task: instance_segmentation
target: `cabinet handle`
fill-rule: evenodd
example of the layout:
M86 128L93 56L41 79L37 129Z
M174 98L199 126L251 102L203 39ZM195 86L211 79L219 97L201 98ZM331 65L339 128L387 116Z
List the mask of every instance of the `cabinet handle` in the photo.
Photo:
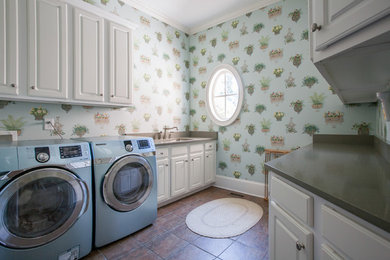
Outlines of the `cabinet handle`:
M194 161L194 159L191 160Z
M103 96L103 94L100 94L100 96Z
M206 158L209 158L209 156L206 156Z
M298 241L296 243L296 247L299 252L301 249L305 249L305 245L302 243Z
M313 23L311 27L312 32L314 32L318 30L319 32L321 30L322 26L321 25L317 25L317 23Z
M188 160L185 160L185 162L188 162Z
M31 90L32 88L34 91L35 87L36 86L31 86Z
M168 167L170 165L167 164L164 166Z
M9 87L16 88L16 84L13 83L9 85L11 86Z
M111 95L112 99L114 96L115 95Z

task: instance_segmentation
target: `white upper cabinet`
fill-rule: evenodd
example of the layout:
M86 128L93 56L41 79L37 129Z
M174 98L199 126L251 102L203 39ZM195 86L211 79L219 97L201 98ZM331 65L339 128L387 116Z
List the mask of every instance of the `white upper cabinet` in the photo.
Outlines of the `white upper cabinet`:
M109 24L109 50L110 60L109 64L110 68L110 92L109 101L115 103L131 104L132 100L132 31L130 28L111 22Z
M82 10L78 8L74 8L74 89L74 98L78 100L97 101L104 101L104 19L98 15Z
M64 2L44 0L27 0L28 32L28 79L27 92L28 96L40 97L57 98L65 99L68 95L68 40L67 17L67 6Z
M313 2L314 17L312 27L314 42L316 51L323 49L335 42L374 22L390 13L390 0L317 0Z
M18 86L19 68L19 41L18 32L19 34L18 16L19 2L15 0L0 0L0 94L10 94L14 95L18 94L19 84Z

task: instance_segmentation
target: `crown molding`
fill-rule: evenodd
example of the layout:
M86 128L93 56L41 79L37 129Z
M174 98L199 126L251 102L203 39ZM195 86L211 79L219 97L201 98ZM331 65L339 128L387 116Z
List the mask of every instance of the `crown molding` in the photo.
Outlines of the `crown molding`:
M121 0L130 6L131 6L149 15L182 31L189 34L194 34L202 31L219 24L238 17L250 12L254 11L279 1L281 0L262 0L255 3L251 5L247 6L211 20L205 22L203 25L191 28L185 26L178 21L172 19L164 14L153 8L144 1L140 0Z
M230 20L241 16L246 14L247 13L252 12L272 4L281 1L279 0L263 0L251 5L243 7L243 8L236 10L235 11L216 18L208 21L204 24L200 26L191 28L190 29L188 33L191 35L208 29L209 28L217 25Z
M190 33L190 28L187 27L183 25L179 22L175 20L170 18L164 14L146 4L146 1L138 0L122 0L122 1L130 6L135 8L157 19L162 22L166 23L186 33Z

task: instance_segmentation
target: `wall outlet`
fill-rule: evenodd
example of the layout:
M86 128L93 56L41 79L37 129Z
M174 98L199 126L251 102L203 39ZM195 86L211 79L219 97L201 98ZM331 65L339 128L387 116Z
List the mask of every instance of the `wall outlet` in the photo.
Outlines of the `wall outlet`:
M54 122L54 118L44 118L44 125L43 129L46 130L54 130L53 125L54 127L55 120Z

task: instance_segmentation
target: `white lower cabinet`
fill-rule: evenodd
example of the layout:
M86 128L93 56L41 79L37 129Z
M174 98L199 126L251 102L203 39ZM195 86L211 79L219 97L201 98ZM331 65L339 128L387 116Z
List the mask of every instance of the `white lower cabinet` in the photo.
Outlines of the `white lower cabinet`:
M161 203L167 204L188 194L206 187L214 182L216 169L215 160L215 140L213 144L214 149L204 152L205 143L203 143L176 145L157 147L157 171L158 191L157 189L158 202L161 206Z
M304 260L302 259L308 260L313 259L313 233L311 232L298 222L282 209L274 202L271 202L269 215L270 227L269 232L270 246L270 259L287 260L291 260L295 259Z
M158 202L162 202L168 199L169 199L170 193L169 188L170 190L170 182L169 165L169 161L168 157L163 159L157 159L157 177L158 183L157 192L158 190L157 196Z
M205 170L204 179L205 177L204 183L207 184L214 183L216 179L216 157L215 146L215 142L210 142L212 143L206 143L205 148L206 149L205 154L205 160L204 162L205 166Z
M299 259L310 259L333 260L347 259L360 260L368 259L385 260L390 259L390 233L380 229L324 199L281 177L270 171L269 179L271 177L269 219L269 236L270 260ZM310 216L314 216L312 221Z

